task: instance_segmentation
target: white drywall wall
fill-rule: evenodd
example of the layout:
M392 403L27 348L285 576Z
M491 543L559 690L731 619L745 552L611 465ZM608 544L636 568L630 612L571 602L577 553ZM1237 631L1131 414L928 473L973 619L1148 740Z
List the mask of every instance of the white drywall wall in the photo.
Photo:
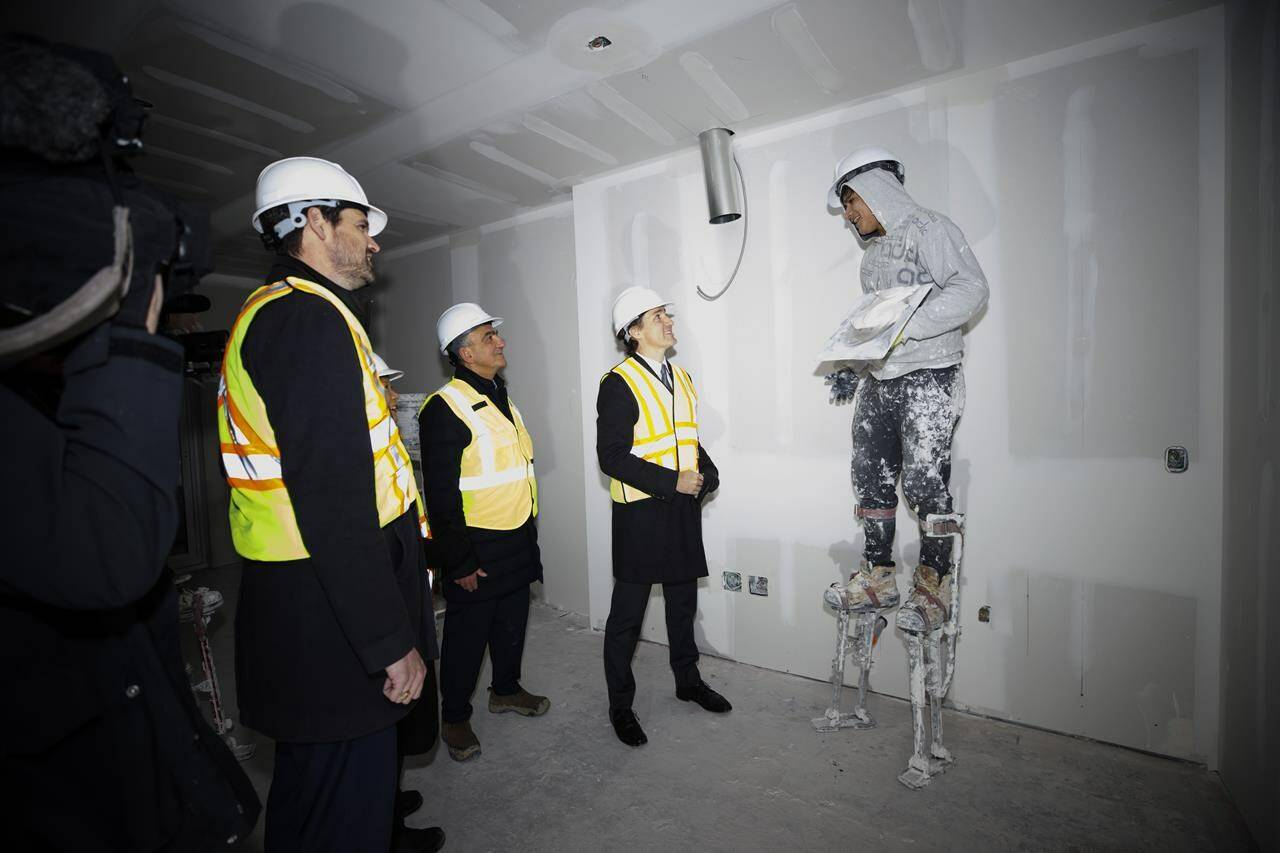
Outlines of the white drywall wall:
M968 335L967 408L956 439L952 491L970 520L964 567L961 655L952 700L985 713L1172 755L1216 761L1222 522L1223 194L1222 10L1211 9L986 72L890 95L840 111L736 137L749 200L750 235L742 270L726 298L707 304L693 290L718 288L736 256L741 225L708 226L698 154L687 152L575 186L583 447L591 621L602 627L611 591L608 495L594 459L593 388L619 356L607 326L611 298L630 283L652 286L676 301L677 360L691 371L700 391L702 437L722 471L722 490L705 509L706 548L713 575L701 591L697 638L706 651L770 668L828 677L835 618L821 606L821 590L856 566L862 538L851 519L849 409L832 407L813 355L857 296L860 245L823 201L835 160L857 147L882 144L902 156L915 199L950 215L966 233L991 282L990 306ZM905 686L904 641L891 631L880 644L872 688L902 696ZM723 591L719 575L725 569L770 577L769 598ZM899 564L913 565L919 538L904 507L899 514ZM1175 476L1162 467L1168 444L1190 449L1191 470ZM644 636L664 642L661 607L651 608ZM989 625L975 619L983 604L993 608Z
M584 478L577 331L572 204L565 203L447 239L395 252L379 262L381 289L375 304L373 328L375 346L389 364L406 371L397 390L413 392L432 392L451 375L437 347L435 321L444 308L459 301L475 301L506 321L499 329L507 343L509 389L533 436L540 501L539 536L546 583L533 591L550 603L579 613L588 611L582 482Z

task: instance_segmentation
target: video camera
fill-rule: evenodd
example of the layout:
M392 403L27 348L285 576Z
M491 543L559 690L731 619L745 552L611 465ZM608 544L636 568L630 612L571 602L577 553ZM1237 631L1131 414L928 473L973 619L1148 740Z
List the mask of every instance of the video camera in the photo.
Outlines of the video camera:
M208 211L168 195L142 181L129 169L128 156L142 150L141 133L150 104L134 97L127 79L108 55L25 36L0 36L0 257L6 271L0 278L0 368L5 368L72 339L107 320L124 325L144 326L156 276L161 277L166 302L188 294L213 267Z

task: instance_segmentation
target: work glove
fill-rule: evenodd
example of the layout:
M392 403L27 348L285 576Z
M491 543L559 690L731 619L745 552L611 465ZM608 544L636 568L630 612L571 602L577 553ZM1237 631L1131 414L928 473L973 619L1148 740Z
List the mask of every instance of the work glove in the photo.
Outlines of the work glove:
M859 380L858 374L851 367L846 367L826 375L825 379L830 388L829 402L833 405L843 405L853 401Z

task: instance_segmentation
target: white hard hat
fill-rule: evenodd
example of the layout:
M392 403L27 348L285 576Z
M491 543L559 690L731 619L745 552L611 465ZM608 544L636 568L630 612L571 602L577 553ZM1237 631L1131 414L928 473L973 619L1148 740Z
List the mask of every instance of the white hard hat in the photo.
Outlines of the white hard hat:
M444 311L440 316L437 323L437 336L441 353L446 355L448 345L458 337L481 325L488 323L495 327L502 325L503 319L491 315L476 303L464 302L452 306Z
M877 147L861 148L842 159L835 167L833 182L828 194L828 206L832 208L843 207L840 196L843 187L856 175L874 168L885 168L897 177L900 183L904 183L905 171L900 159L886 149Z
M375 370L377 376L384 379L388 382L394 381L400 378L404 375L404 371L394 369L389 367L383 359L376 353L372 353Z
M637 286L633 286L624 290L615 300L612 307L612 323L616 335L620 335L633 321L651 309L673 304L653 290Z
M264 233L260 218L264 211L283 205L288 205L290 217L275 225L276 235L281 238L306 223L302 211L307 207L316 205L335 206L340 202L354 203L368 208L369 236L375 236L383 230L388 220L387 213L369 204L366 194L358 181L338 164L315 157L291 157L271 163L262 170L257 181L255 196L255 211L250 221L256 231Z

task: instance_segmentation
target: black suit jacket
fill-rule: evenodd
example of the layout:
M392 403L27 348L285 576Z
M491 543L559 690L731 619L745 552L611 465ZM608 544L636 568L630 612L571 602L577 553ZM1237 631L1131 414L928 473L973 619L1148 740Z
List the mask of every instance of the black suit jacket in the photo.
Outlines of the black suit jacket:
M531 517L516 530L490 530L467 525L458 483L463 452L472 440L470 428L459 419L443 398L435 396L418 415L423 463L424 497L432 531L431 557L444 573L442 588L446 601L458 603L484 600L508 594L543 578L535 517ZM492 403L510 421L510 405L505 380L500 376L487 381L462 365L455 369L455 377L467 383ZM473 593L452 582L473 573L479 568L486 572Z
M245 561L236 620L236 670L241 722L286 743L354 739L393 725L409 711L382 696L386 668L416 647L426 657L432 644L424 621L425 563L414 508L384 527L380 526L361 371L348 326L339 312L322 297L300 291L261 307L245 335L241 351L245 367L264 402L280 449L283 475L309 558L289 561ZM266 278L269 284L291 274L328 289L363 323L366 310L364 290L348 292L295 259L282 259Z
M611 372L601 380L597 402L597 457L603 473L650 494L652 498L633 503L612 505L613 569L615 579L635 583L666 583L692 581L708 574L702 538L701 504L704 497L719 487L719 471L703 446L699 444L699 471L704 475L704 487L696 497L676 492L678 472L631 455L633 430L640 413L636 400L623 379ZM653 372L644 359L632 356L643 369Z

